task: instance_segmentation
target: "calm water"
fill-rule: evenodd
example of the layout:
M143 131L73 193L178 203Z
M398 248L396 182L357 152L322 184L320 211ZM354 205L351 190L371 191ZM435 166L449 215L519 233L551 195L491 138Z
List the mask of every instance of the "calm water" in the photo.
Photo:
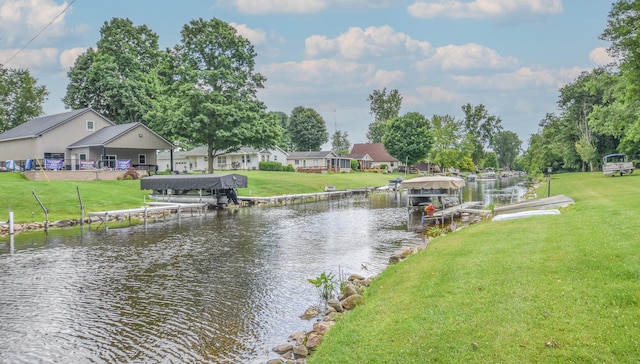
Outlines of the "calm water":
M123 229L42 234L25 241L19 234L14 244L0 242L0 363L173 363L196 362L261 363L276 357L271 348L286 341L289 334L299 330L309 330L313 323L297 317L319 301L315 288L307 280L325 272L358 273L367 276L379 273L385 266L390 255L401 248L418 244L422 237L406 229L406 202L391 194L381 194L369 199L342 200L275 208L242 208L186 219Z
M315 278L323 272L374 275L386 267L389 256L397 250L420 243L423 237L407 228L406 198L393 194L375 194L370 198L339 200L276 208L244 208L212 213L205 217L195 217L123 229L72 231L17 235L14 243L0 242L0 363L207 363L263 363L276 356L270 348L286 342L289 335L298 330L310 330L313 323L298 318L306 309L319 303L317 291L306 279ZM512 195L516 181L495 180L470 183L464 193L464 201L484 201L485 206L501 195Z

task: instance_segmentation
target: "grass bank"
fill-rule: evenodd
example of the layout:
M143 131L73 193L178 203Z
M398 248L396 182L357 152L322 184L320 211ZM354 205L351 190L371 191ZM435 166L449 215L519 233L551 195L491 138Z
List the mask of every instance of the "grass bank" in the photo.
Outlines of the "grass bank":
M568 194L577 204L566 208L560 216L542 216L525 219L477 224L432 241L427 249L396 265L388 267L365 293L365 305L352 311L334 327L307 363L440 363L636 362L640 356L640 222L640 174L606 179L601 173L556 174L551 181L551 194ZM547 185L539 190L539 196L547 196Z
M136 180L88 181L29 181L19 173L0 173L0 220L7 221L9 209L14 212L15 222L20 223L35 221L40 222L45 220L44 212L34 197L32 191L34 191L49 211L49 220L80 219L80 204L77 190L79 189L86 212L136 208L142 206L149 191L140 190L140 182ZM372 187L385 185L398 175L388 175L372 173L310 174L283 172L242 171L238 172L248 176L248 188L239 189L239 195L267 196L318 192L323 191L326 185L331 185L339 189Z

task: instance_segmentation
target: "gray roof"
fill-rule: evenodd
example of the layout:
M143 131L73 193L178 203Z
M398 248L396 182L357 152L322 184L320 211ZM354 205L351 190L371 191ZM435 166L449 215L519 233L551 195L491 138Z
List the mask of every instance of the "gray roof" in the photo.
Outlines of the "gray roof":
M39 117L32 119L9 130L4 133L0 134L0 140L19 139L33 137L44 134L48 131L53 129L64 123L73 119L80 115L93 110L90 108L85 108L83 109L75 110L63 113L52 115ZM112 124L113 122L105 118L105 120Z
M133 123L123 124L105 127L94 132L88 136L70 145L69 148L73 148L93 146L102 146L142 124L138 122Z
M307 152L291 152L288 157L289 159L302 158L300 159L305 158L311 159L316 158L321 158L336 157L336 155L331 151L311 151Z

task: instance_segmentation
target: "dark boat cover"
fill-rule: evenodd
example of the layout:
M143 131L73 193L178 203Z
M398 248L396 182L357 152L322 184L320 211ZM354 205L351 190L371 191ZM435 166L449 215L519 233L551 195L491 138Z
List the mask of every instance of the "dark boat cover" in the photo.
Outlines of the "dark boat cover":
M247 176L236 174L213 174L191 175L158 175L146 177L140 180L140 184L141 190L158 190L158 191L171 189L174 190L216 190L240 188L244 188L248 187Z

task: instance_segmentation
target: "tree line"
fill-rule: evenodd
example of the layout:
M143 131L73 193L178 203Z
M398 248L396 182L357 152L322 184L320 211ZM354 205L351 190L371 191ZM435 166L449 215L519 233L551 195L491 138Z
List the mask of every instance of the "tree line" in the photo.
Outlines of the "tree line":
M330 139L324 119L312 108L298 106L289 113L268 111L266 105L257 98L257 90L264 88L266 78L255 70L256 53L252 44L227 23L218 19L195 19L183 26L179 43L168 49L160 50L157 34L144 25L136 26L128 19L115 18L103 24L97 44L78 57L68 73L69 81L63 101L66 108L74 109L90 107L117 123L142 122L179 147L187 149L197 145L208 145L210 171L215 156L233 151L242 146L266 147L279 146L288 151L316 151ZM619 0L612 5L607 26L599 38L612 42L608 52L616 61L611 65L590 70L559 90L558 113L548 113L539 123L539 130L529 137L527 151L520 150L522 143L514 132L503 129L500 117L490 114L483 104L461 106L463 117L459 120L449 115L434 115L429 119L416 111L400 115L402 96L397 89L374 90L367 98L373 120L366 133L367 141L383 143L386 150L400 161L412 164L425 160L440 166L471 170L488 167L522 169L535 174L544 172L548 166L556 170L593 170L599 168L603 155L616 152L626 153L637 161L640 141L640 49L636 47L640 32L640 0ZM0 67L0 133L43 114L42 106L49 92L31 76L28 70ZM339 154L347 154L350 147L348 132L336 130L331 137L332 150Z

